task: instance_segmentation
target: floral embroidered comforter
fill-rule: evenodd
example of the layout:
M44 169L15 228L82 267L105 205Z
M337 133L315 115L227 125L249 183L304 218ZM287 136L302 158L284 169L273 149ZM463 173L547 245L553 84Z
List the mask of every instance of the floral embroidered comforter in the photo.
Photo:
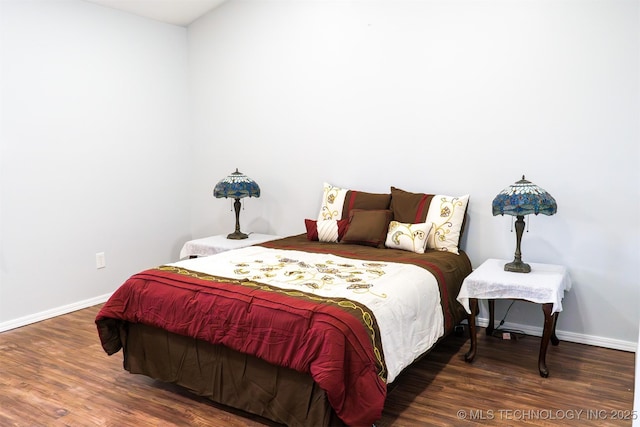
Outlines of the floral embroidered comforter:
M307 242L296 236L265 244L162 266L133 275L113 294L96 318L100 339L106 352L111 355L121 349L118 330L124 322L137 322L232 348L261 358L271 363L309 373L324 390L336 414L348 425L370 425L380 418L386 395L386 383L391 381L408 365L428 349L461 318L457 307L450 307L451 292L446 282L461 282L468 272L450 271L453 265L465 267L468 262L437 262L442 255L424 256L412 261L415 254L404 254L394 250L355 247L355 245L330 245Z

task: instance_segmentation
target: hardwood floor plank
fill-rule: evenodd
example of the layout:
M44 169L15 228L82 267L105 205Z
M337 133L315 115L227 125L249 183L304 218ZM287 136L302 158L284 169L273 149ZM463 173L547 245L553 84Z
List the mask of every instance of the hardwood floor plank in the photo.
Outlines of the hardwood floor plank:
M631 426L635 356L631 353L566 342L548 348L547 365L550 371L550 378L540 378L537 367L539 338L526 336L517 340L506 341L486 336L483 329L479 327L477 356L472 364L464 363L464 354L468 349L468 337L449 336L431 352L402 373L390 387L382 419L375 425L379 427L427 425L432 426L503 425L554 426L562 425L591 426ZM141 426L273 426L277 424L259 417L219 405L194 395L182 388L123 371L122 352L107 357L100 344L94 321L100 305L0 334L0 426Z

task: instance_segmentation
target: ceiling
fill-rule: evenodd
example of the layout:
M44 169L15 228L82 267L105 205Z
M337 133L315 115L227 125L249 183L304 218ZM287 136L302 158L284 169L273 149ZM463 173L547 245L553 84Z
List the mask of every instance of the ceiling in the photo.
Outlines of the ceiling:
M86 1L108 7L124 11L159 21L180 26L187 26L197 19L221 4L227 0L86 0Z

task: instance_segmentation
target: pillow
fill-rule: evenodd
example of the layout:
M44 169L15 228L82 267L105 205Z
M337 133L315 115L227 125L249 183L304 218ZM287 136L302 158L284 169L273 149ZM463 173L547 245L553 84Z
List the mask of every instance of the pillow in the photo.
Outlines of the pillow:
M307 239L312 241L329 242L337 242L341 240L345 233L348 224L348 220L324 220L318 221L309 219L305 219L305 224L307 232Z
M451 252L458 254L458 246L469 198L469 195L457 197L442 195L435 195L431 201L426 218L426 223L433 223L427 240L427 248Z
M430 194L414 193L402 190L392 186L391 189L391 196L390 209L392 210L394 220L403 223L421 223L425 222L426 217L429 207L434 195Z
M382 247L386 239L387 230L392 217L392 212L389 210L367 210L353 209L350 214L348 228L342 240L343 243L357 244L376 247Z
M390 222L385 244L387 248L397 249L414 252L420 254L424 253L427 243L427 238L432 225L431 223L419 223L415 224L403 223L394 220Z
M350 212L355 209L366 210L388 210L391 202L391 194L385 193L371 193L359 191L348 190L345 195L342 214L342 218L350 218Z
M371 193L345 189L333 186L325 182L323 186L323 192L320 212L318 216L318 220L341 219L348 219L350 211L354 209L375 210L388 210L391 200L391 194L381 193Z
M323 186L323 191L321 207L318 217L318 221L325 220L335 220L342 219L342 214L345 197L348 190L333 186L325 182Z

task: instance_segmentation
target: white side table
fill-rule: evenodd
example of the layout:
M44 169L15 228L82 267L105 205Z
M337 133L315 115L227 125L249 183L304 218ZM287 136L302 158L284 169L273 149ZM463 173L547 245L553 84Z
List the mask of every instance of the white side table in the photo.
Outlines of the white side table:
M548 377L549 373L546 364L546 353L549 341L554 345L558 345L559 341L555 332L558 314L562 309L562 301L565 291L570 290L572 284L567 269L563 266L557 265L529 263L532 269L530 273L506 272L503 265L510 261L494 259L488 259L468 276L464 280L457 299L464 307L469 314L469 324L471 343L470 350L465 355L466 362L472 362L476 354L477 342L475 322L475 318L478 312L478 299L489 299L489 324L486 331L488 335L493 334L494 324L494 307L495 299L519 299L541 304L544 315L544 325L538 362L539 372L542 377Z
M185 243L180 253L180 258L203 256L207 256L226 251L245 247L281 238L280 236L274 235L251 233L248 238L236 240L232 239L227 239L225 235L217 235L199 239L192 240Z

